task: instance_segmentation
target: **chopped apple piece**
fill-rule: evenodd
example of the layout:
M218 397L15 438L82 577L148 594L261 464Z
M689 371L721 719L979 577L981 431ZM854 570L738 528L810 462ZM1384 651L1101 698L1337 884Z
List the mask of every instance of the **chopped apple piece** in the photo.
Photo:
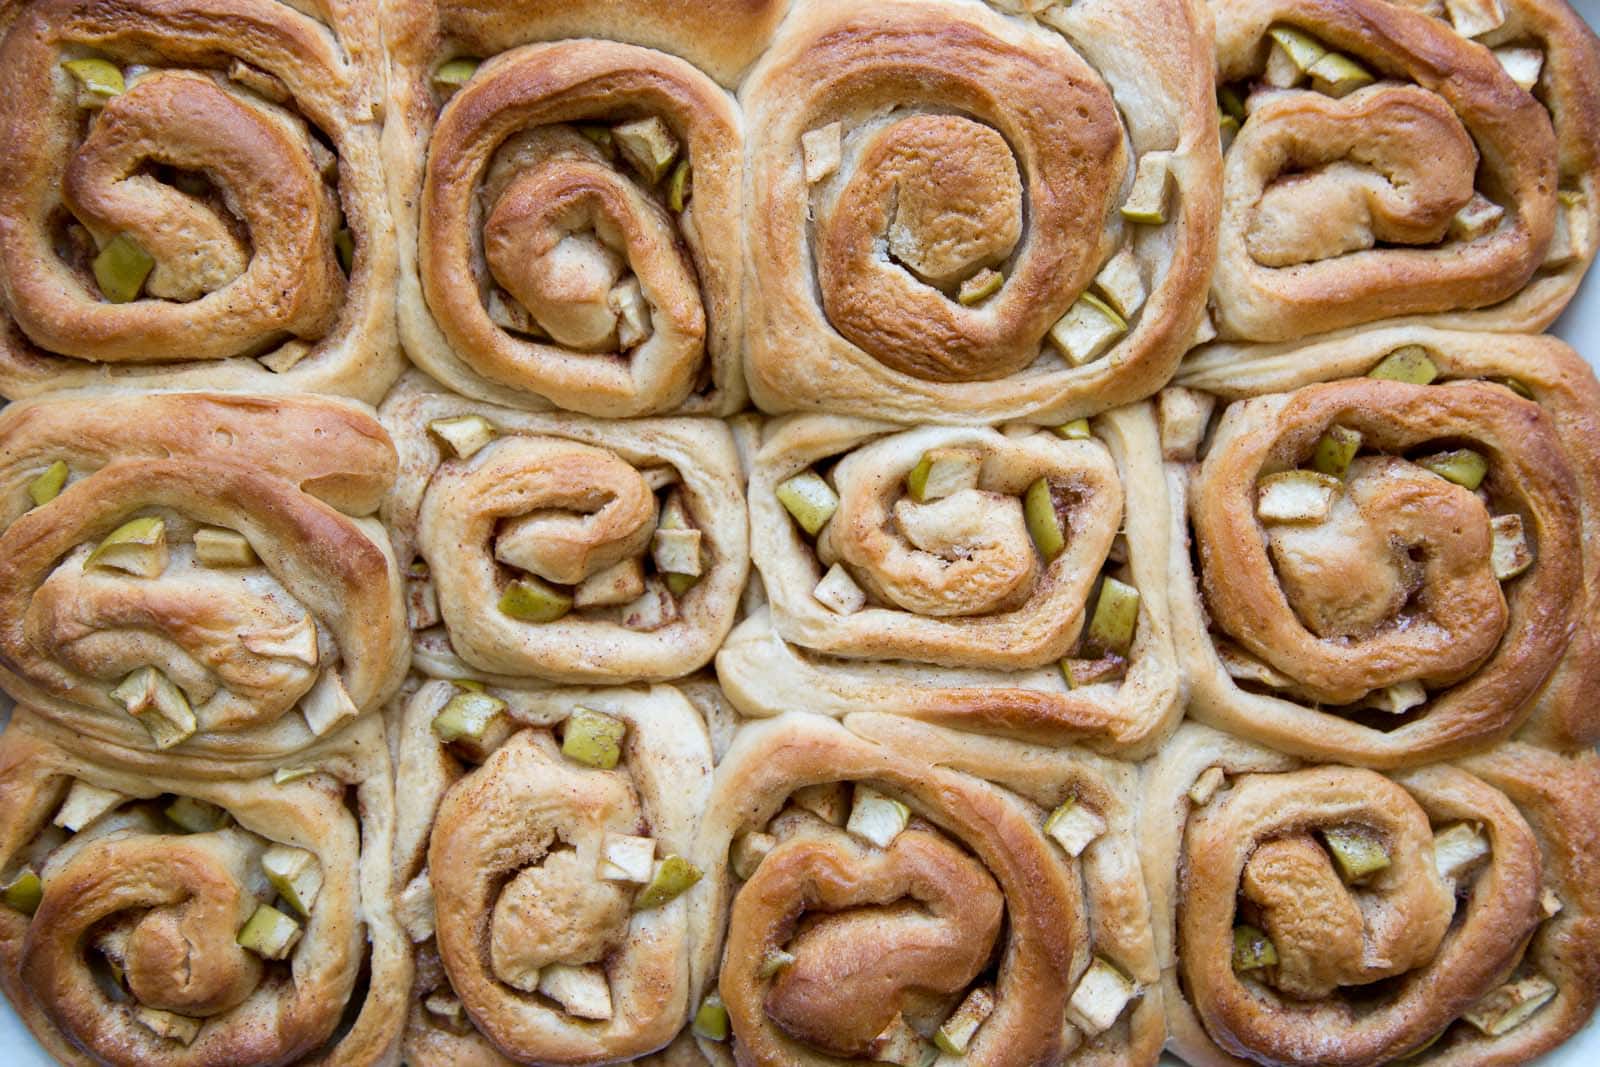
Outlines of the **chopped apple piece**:
M1445 0L1445 7L1450 21L1457 33L1463 37L1474 38L1499 28L1506 22L1506 16L1501 0Z
M1545 62L1545 53L1537 48L1512 46L1493 49L1494 54L1505 71L1517 85L1526 91L1532 91L1539 81Z
M198 727L196 718L183 692L162 673L154 667L147 666L130 673L109 695L124 706L126 710L146 728L158 748L171 748L194 734Z
M982 464L982 457L970 450L951 448L935 448L925 452L917 464L906 477L908 494L919 503L940 500L961 491L977 488Z
M261 855L261 866L268 880L287 904L304 917L309 917L323 883L321 864L313 853L307 850L283 844L274 844Z
M300 701L300 709L308 726L315 736L323 736L346 721L357 717L360 712L347 691L337 670L331 668L323 671L319 679Z
M459 998L443 990L430 993L423 1000L423 1007L448 1029L463 1033L470 1026Z
M1120 316L1125 319L1132 318L1146 302L1147 291L1138 260L1131 250L1125 248L1109 260L1096 277L1095 286L1105 298L1105 302Z
M1343 880L1348 884L1358 884L1378 872L1391 866L1391 857L1383 842L1376 834L1364 827L1354 826L1339 826L1322 830L1322 836Z
M603 836L597 870L597 875L601 880L629 882L642 884L650 881L655 861L655 843L652 838L612 833L607 833Z
M995 269L984 268L962 283L958 291L958 302L964 306L975 306L1001 290L1004 283L1004 275Z
M869 1047L869 1056L874 1062L892 1064L901 1067L928 1067L938 1057L937 1049L917 1033L906 1021L903 1015L896 1015L894 1021L872 1041Z
M796 806L835 826L844 826L849 810L849 799L846 786L842 783L834 782L801 787L792 792L791 800Z
M887 848L909 823L910 810L907 805L866 785L859 784L855 787L853 804L846 827L847 831L869 842L879 848Z
M1365 702L1365 706L1397 715L1402 714L1427 702L1428 697L1426 689L1419 681L1409 680L1397 683L1369 693Z
M1099 595L1085 635L1086 643L1096 648L1120 655L1126 655L1131 648L1137 627L1141 598L1139 591L1134 587L1108 575L1102 582Z
M839 502L838 496L825 480L812 471L806 470L780 483L774 492L778 500L809 535L816 536L838 508Z
M1226 782L1226 774L1221 767L1213 766L1206 769L1196 780L1188 791L1188 797L1195 806L1206 806Z
M688 159L681 159L673 169L667 181L665 193L668 209L674 212L682 212L692 195L692 168Z
M1488 472L1488 463L1483 455L1470 449L1455 449L1417 460L1419 466L1451 482L1470 490L1477 490Z
M103 106L105 102L125 92L125 81L122 71L108 60L100 58L83 58L65 61L62 65L74 79L77 85L77 103L79 107L96 108Z
M485 307L487 315L491 322L507 331L535 336L542 336L543 332L526 308L499 288L494 288L489 291Z
M435 70L432 80L433 88L447 98L467 83L475 74L480 64L478 60L471 58L456 58L447 61Z
M650 306L643 294L641 284L637 276L630 276L615 286L607 296L607 306L618 315L617 334L619 346L625 350L633 348L648 338L651 332Z
M1266 933L1251 925L1243 924L1234 927L1232 963L1233 969L1238 972L1247 972L1277 965L1279 961L1276 947Z
M1076 689L1090 685L1117 680L1125 675L1127 662L1124 657L1114 654L1109 654L1096 658L1064 658L1060 663L1060 668L1069 689Z
M1166 218L1170 171L1171 152L1162 151L1145 152L1139 159L1129 196L1120 209L1123 217L1131 222L1153 225L1164 223Z
M650 632L660 629L676 621L679 617L676 601L668 587L656 576L646 580L644 593L623 608L623 626L634 630Z
M199 833L215 831L227 826L231 819L225 809L216 804L188 796L177 796L166 808L164 813L169 820L187 833Z
M460 744L471 754L485 756L502 742L515 727L507 713L508 706L505 701L486 693L467 690L453 695L435 716L431 724L432 730L443 744Z
M1209 394L1181 387L1170 387L1161 391L1157 397L1157 409L1163 455L1170 460L1194 460L1203 441L1217 399Z
M74 781L65 799L53 820L54 824L72 832L77 832L112 810L129 798L121 792L100 788L80 779Z
M281 785L291 783L308 777L317 772L314 767L307 765L294 766L279 768L273 772L273 781L275 785Z
M1137 987L1114 966L1100 957L1095 958L1069 999L1068 1018L1090 1037L1098 1035L1111 1027L1137 992Z
M101 249L91 263L91 269L101 293L108 302L118 304L130 302L138 298L150 273L155 265L154 259L128 234L118 234Z
M28 491L35 506L41 506L53 500L58 496L65 484L69 473L68 465L62 460L56 460L29 484Z
M737 877L747 881L759 866L761 862L777 844L776 837L759 831L752 831L741 835L734 840L730 850L730 863Z
M960 1056L966 1051L977 1031L993 1012L996 1006L993 990L986 986L978 986L971 991L952 1015L948 1017L935 1034L934 1041L940 1051L953 1055Z
M729 1015L720 995L715 991L711 991L702 1001L695 1014L692 1024L692 1032L697 1037L716 1042L726 1042L729 1035Z
M614 141L623 158L652 186L663 177L677 157L680 145L677 138L662 119L655 115L617 125L612 131Z
M138 1022L157 1036L177 1042L186 1047L192 1044L202 1027L203 1020L145 1006L141 1004L134 1009L134 1017Z
M1107 823L1097 812L1078 802L1075 797L1069 797L1047 819L1044 825L1045 833L1059 844L1068 855L1077 858L1093 841L1107 832Z
M835 562L813 590L813 598L838 615L850 615L862 610L867 602L865 593L841 564Z
M836 172L840 164L842 156L842 124L836 121L803 134L801 140L804 159L804 178L809 185L819 182Z
M1071 366L1082 366L1101 356L1117 339L1127 332L1128 324L1112 307L1090 293L1083 293L1072 307L1049 331L1049 339Z
M43 889L40 877L31 866L24 866L11 875L0 889L0 899L6 906L31 916L37 909L42 900Z
M1299 85L1314 65L1327 54L1327 50L1310 35L1291 27L1278 25L1270 28L1267 34L1272 41L1264 80L1273 88L1286 89Z
M239 945L268 960L282 960L287 958L302 934L301 926L295 919L267 905L259 905L239 932L236 940Z
M1319 440L1313 456L1312 465L1317 472L1342 479L1359 451L1363 438L1359 432L1339 425L1332 425Z
M1473 241L1496 229L1505 213L1504 208L1478 193L1474 193L1472 199L1452 219L1450 225L1450 235L1459 241Z
M420 944L435 935L435 906L434 895L428 870L424 868L401 892L397 901L396 916L413 943Z
M599 571L587 578L574 588L572 596L573 607L580 609L626 604L640 597L645 592L645 578L642 563L638 557L629 557L612 566Z
M1498 1037L1508 1033L1524 1023L1557 995L1558 987L1545 976L1536 973L1501 986L1491 992L1461 1016L1488 1037Z
M540 972L537 991L560 1004L567 1013L578 1018L596 1020L610 1020L613 1016L611 994L604 970L598 965L577 966L554 963L545 966Z
M1494 517L1491 521L1492 544L1491 557L1493 572L1498 580L1505 581L1523 574L1533 563L1535 557L1526 537L1523 521L1520 515L1512 513Z
M575 708L565 722L562 750L566 757L584 765L604 769L614 769L621 759L621 744L627 732L627 724L618 718L580 706Z
M1369 378L1397 381L1417 385L1431 384L1438 376L1437 366L1429 356L1427 350L1420 345L1406 345L1391 352L1368 373Z
M696 529L658 529L653 533L651 551L657 568L660 572L697 576L702 575L701 550L702 532Z
M163 574L168 562L168 547L164 520L155 516L146 516L130 520L109 533L91 553L83 564L85 569L100 567L115 569L140 577L153 578Z
M633 906L635 910L650 910L664 905L680 896L701 880L704 872L681 856L674 854L669 854L656 863L648 881L636 896Z
M1079 418L1063 424L1055 428L1055 433L1060 437L1067 440L1088 440L1092 438L1092 430L1088 418Z
M1470 874L1490 855L1490 843L1479 827L1463 822L1453 824L1436 833L1434 839L1435 866L1441 879L1453 886Z
M1336 52L1328 52L1316 61L1307 71L1315 90L1335 98L1341 98L1374 82L1374 77L1365 67L1348 57Z
M1060 554L1066 545L1066 530L1056 505L1053 491L1047 479L1039 478L1029 488L1024 497L1024 517L1027 528L1043 559L1048 563Z
M467 459L491 442L498 432L488 419L480 415L461 415L431 420L427 429L448 446L457 458Z
M1587 214L1584 195L1576 190L1558 190L1558 204L1554 231L1545 262L1545 266L1561 266L1588 256L1590 251L1588 247L1590 224Z
M1564 904L1554 889L1547 887L1541 895L1541 910L1546 918L1552 918L1559 914L1564 908Z
M248 539L238 532L223 528L206 526L196 530L193 540L196 558L203 565L214 567L255 566L259 560Z
M573 598L568 593L532 574L515 579L507 585L498 603L498 608L503 614L520 621L535 623L553 622L565 616L573 607Z
M1257 515L1264 522L1300 523L1318 522L1326 518L1341 487L1339 479L1315 471L1289 470L1265 476L1258 483Z

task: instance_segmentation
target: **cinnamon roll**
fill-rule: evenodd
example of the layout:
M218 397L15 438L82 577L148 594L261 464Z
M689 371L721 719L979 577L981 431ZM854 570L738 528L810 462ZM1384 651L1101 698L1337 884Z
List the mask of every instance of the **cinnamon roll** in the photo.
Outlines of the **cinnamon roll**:
M815 410L909 422L1064 421L1144 398L1166 380L1197 329L1214 252L1218 167L1201 13L1185 0L1127 0L1091 5L1005 3L1009 17L975 4L897 0L869 5L829 0L797 9L741 90L751 132L748 220L751 269L749 368L753 397L767 411ZM1136 25L1161 26L1160 34L1129 32Z
M841 721L797 712L743 728L718 770L704 831L706 856L728 860L728 929L717 988L697 1010L695 1031L705 1042L728 1045L740 1065L922 1064L941 1052L973 1064L1155 1064L1164 1034L1146 900L1134 849L1133 768L1071 749L1043 749L1012 740L976 737L893 716L858 712Z
M1445 327L1533 332L1555 321L1593 258L1600 229L1596 206L1600 134L1600 42L1562 0L1516 0L1443 4L1433 0L1218 0L1211 5L1216 22L1219 104L1225 150L1220 250L1213 293L1220 350L1281 343L1385 320L1421 320Z
M693 64L701 62L726 79L748 62L782 8L776 2L575 5L546 0L533 4L398 4L402 33L397 36L387 164L401 228L401 335L412 358L438 380L469 396L524 408L556 407L607 418L678 412L727 414L743 406L745 394L740 360L741 126L730 94Z
M371 716L346 734L343 749L260 778L225 768L210 776L174 775L156 759L86 761L61 742L71 736L19 707L0 742L0 986L39 1041L61 1063L108 1065L318 1062L359 1065L393 1063L398 1052L412 962L392 905L393 782L379 721Z
M1537 729L1546 740L1580 747L1596 730L1582 693L1594 684L1592 620L1596 579L1594 493L1600 456L1593 418L1600 390L1588 368L1559 341L1403 327L1363 332L1288 354L1235 362L1205 355L1181 381L1231 399L1194 462L1204 420L1191 423L1186 453L1168 469L1174 498L1187 501L1193 552L1181 525L1174 534L1174 623L1191 677L1194 715L1209 724L1306 757L1393 768L1456 755L1505 738L1539 710ZM1210 395L1179 388L1172 401L1209 405Z
M885 423L815 416L775 420L753 459L750 492L753 553L769 603L740 624L717 657L718 673L730 699L747 715L772 716L797 706L838 717L866 706L958 727L1045 741L1079 740L1100 749L1148 751L1182 710L1182 685L1167 618L1166 501L1155 422L1146 405L1047 430L926 427L903 431Z
M1506 744L1485 755L1386 776L1347 766L1311 766L1191 723L1144 770L1140 847L1150 890L1172 1050L1196 1065L1296 1064L1365 1065L1401 1060L1425 1064L1524 1064L1581 1028L1600 999L1600 967L1585 947L1597 934L1600 876L1584 853L1600 825L1584 798L1600 785L1600 762L1592 752L1572 759L1521 744Z
M399 556L409 567L410 611L419 669L438 678L473 673L510 680L577 683L668 680L707 664L732 624L749 563L739 461L728 428L712 420L689 418L606 422L573 415L518 412L435 392L418 376L400 384L383 406L383 417L400 449L401 476L383 511Z
M8 147L0 168L0 393L12 399L58 389L117 386L331 392L377 402L403 366L393 321L395 250L380 164L382 56L374 5L297 6L266 0L175 2L171 0L34 0L10 5L0 20L0 67L7 71L8 90L0 101L0 130Z
M669 687L539 691L435 680L418 687L396 722L401 797L398 845L401 914L417 950L418 970L405 1042L406 1059L416 1067L465 1063L613 1063L659 1049L674 1038L688 1021L691 991L702 986L714 955L711 899L721 870L698 850L697 833L711 787L711 750L705 727L685 697Z
M375 513L394 476L395 450L369 408L333 398L162 394L33 400L7 407L0 422L0 688L80 736L111 747L270 769L282 756L321 744L393 693L405 669L407 638L399 575Z

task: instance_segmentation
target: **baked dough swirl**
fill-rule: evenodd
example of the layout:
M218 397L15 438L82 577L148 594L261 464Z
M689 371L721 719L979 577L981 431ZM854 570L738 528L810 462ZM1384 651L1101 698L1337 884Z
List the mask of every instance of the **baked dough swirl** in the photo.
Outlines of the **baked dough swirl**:
M1439 764L1390 776L1343 766L1309 766L1195 724L1186 726L1143 773L1142 855L1151 893L1171 1047L1188 1062L1203 1067L1249 1064L1371 1065L1400 1059L1425 1064L1521 1064L1559 1043L1581 1026L1600 997L1600 970L1576 939L1594 936L1600 879L1582 852L1598 826L1581 798L1600 783L1600 764L1591 752L1573 760L1518 743L1454 764Z
M1048 741L1075 740L1116 751L1148 750L1174 722L1181 708L1181 681L1166 615L1165 496L1160 490L1160 449L1149 407L1133 406L1055 432L1019 426L1007 430L931 427L903 431L884 423L818 416L792 417L771 422L751 465L752 552L770 602L739 626L717 657L718 674L731 700L747 715L773 716L798 704L837 717L866 705L956 727ZM808 486L837 509L827 513L797 496Z
M1163 1035L1144 892L1132 845L1131 768L1072 749L1042 749L1011 740L975 737L892 716L858 712L842 721L798 712L744 728L719 766L704 832L708 856L730 857L728 928L718 987L734 1058L742 1067L926 1061L936 1042L972 1064L1055 1063L1155 1064Z
M400 451L400 478L383 511L400 557L410 567L411 611L424 671L440 677L474 673L506 679L570 682L660 681L688 674L708 662L732 624L749 565L739 460L728 428L712 420L688 418L606 422L573 415L518 412L435 392L418 375L395 388L382 412Z
M302 9L268 0L210 2L43 0L9 7L0 58L11 85L0 102L0 126L9 149L0 163L0 279L5 315L0 341L0 393L13 398L64 388L119 386L335 392L377 402L403 365L393 322L394 245L379 160L381 63L375 9L364 2Z
M1594 146L1600 120L1594 89L1600 78L1600 44L1562 0L1449 5L1383 1L1213 2L1225 153L1220 251L1213 293L1220 347L1288 341L1384 320L1422 317L1438 326L1535 332L1555 321L1594 256L1598 225L1593 202L1600 170Z
M1600 471L1594 412L1600 389L1583 362L1558 341L1406 327L1360 332L1290 354L1239 361L1206 355L1182 381L1232 398L1197 470L1175 463L1170 474L1174 493L1188 500L1203 609L1194 587L1174 597L1174 622L1192 681L1194 715L1215 726L1308 757L1392 768L1471 750L1507 736L1526 721L1541 740L1569 748L1593 742L1595 722L1584 695L1594 684L1593 636L1585 632L1596 602L1594 495ZM1317 465L1323 442L1353 430L1361 435L1348 468L1339 479L1303 469L1287 477L1333 490L1327 515L1263 516L1263 493L1286 469ZM1427 372L1408 382L1352 375L1386 375L1397 360L1421 361ZM1484 464L1480 485L1472 472L1439 465L1440 455ZM1193 573L1179 532L1174 566Z
M204 759L271 760L318 743L389 697L403 676L408 641L399 575L374 514L394 475L394 449L371 410L349 401L303 397L237 397L214 393L29 400L6 408L0 420L0 685L14 697L80 734L113 746Z
M412 1065L535 1063L599 1064L629 1059L665 1046L686 1024L692 991L701 985L713 961L712 887L721 874L697 852L696 837L711 785L711 749L704 725L683 695L668 687L591 690L470 689L448 681L429 681L415 691L397 722L402 799L399 838L402 912L418 949L418 975L405 1046ZM457 698L500 704L491 725L446 743L442 729ZM658 903L645 902L652 876L675 863L690 863L704 876ZM597 714L620 730L608 761L579 746L582 718Z
M1195 49L1202 14L1181 0L1082 5L1024 5L1044 13L1010 18L971 4L829 0L797 10L741 90L751 132L749 240L752 269L749 358L752 394L765 411L819 410L902 421L991 422L1013 417L1054 423L1141 399L1164 381L1196 330L1213 254L1217 169L1205 55ZM1160 39L1126 30L1138 23L1165 27Z
M345 734L346 746L272 777L224 767L211 774L170 776L171 763L136 755L133 761L82 759L72 734L20 707L0 742L0 867L6 887L0 909L0 984L39 1041L62 1063L81 1065L264 1063L383 1064L397 1056L412 964L391 900L393 785L379 721L370 717Z
M569 5L546 2L530 5L406 5L401 12L411 32L400 36L393 106L400 119L388 158L391 185L402 204L401 331L409 353L431 375L464 394L524 408L556 407L611 418L683 411L726 415L743 406L745 394L739 356L741 321L741 133L730 95L692 64L702 58L726 78L744 65L778 11L773 3L729 5L645 4Z

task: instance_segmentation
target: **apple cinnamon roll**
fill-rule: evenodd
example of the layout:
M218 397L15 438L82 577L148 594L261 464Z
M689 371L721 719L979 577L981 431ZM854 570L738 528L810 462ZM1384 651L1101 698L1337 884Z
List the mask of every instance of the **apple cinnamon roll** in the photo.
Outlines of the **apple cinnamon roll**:
M358 1065L392 1063L397 1056L411 971L410 953L392 906L393 783L379 719L370 716L347 734L341 751L264 776L225 767L210 776L173 775L170 761L82 759L61 729L19 707L0 743L0 986L39 1041L62 1063L108 1065L318 1062Z
M1600 171L1595 147L1600 124L1594 89L1600 82L1600 42L1562 0L1401 0L1314 0L1215 1L1219 103L1225 149L1220 250L1213 290L1219 349L1288 342L1384 320L1422 320L1445 327L1534 332L1555 321L1593 258L1600 226L1594 203Z
M377 402L404 363L393 326L395 251L380 162L382 59L375 8L365 3L302 8L266 0L208 2L33 0L10 5L1 21L0 64L9 74L0 119L8 149L0 163L0 287L5 294L0 336L0 393L13 399L58 389L115 386L330 392Z
M394 476L395 451L374 414L354 402L306 397L238 397L215 393L29 400L6 408L0 420L0 683L10 695L85 738L121 749L257 765L321 743L390 696L404 672L408 641L399 575L375 513Z
M383 511L398 553L408 568L409 601L420 670L437 678L475 674L507 680L577 683L666 680L691 673L708 662L732 624L749 566L739 461L728 428L713 420L689 418L608 422L572 415L519 412L432 391L419 377L403 382L387 400L382 415L399 447L401 476Z
M770 605L751 614L717 655L718 674L731 700L747 715L770 716L798 706L838 717L866 705L960 728L1052 742L1074 740L1122 752L1154 746L1179 713L1182 688L1167 615L1166 512L1155 423L1147 407L1132 407L1051 430L923 427L909 431L866 420L805 416L772 422L753 460L750 490L753 553Z
M1140 847L1149 883L1172 1050L1196 1065L1274 1064L1373 1065L1402 1059L1420 1064L1525 1064L1581 1028L1600 999L1600 967L1581 945L1595 936L1600 878L1583 853L1600 825L1584 798L1600 785L1600 763L1592 752L1573 759L1514 742L1455 764L1438 764L1389 776L1346 766L1303 766L1289 758L1192 723L1144 771Z
M1202 12L1184 0L1125 0L1095 5L997 3L1012 16L971 4L898 0L869 6L831 0L797 9L741 90L751 132L749 369L753 398L766 411L816 410L909 422L1064 421L1144 398L1166 380L1198 327L1214 251L1218 170ZM1134 25L1161 26L1160 35L1128 32Z
M719 766L704 831L706 856L728 861L731 874L723 888L729 924L717 987L696 1012L695 1031L704 1042L727 1045L740 1065L925 1064L941 1053L974 1064L1155 1064L1164 1032L1144 890L1134 847L1133 768L1071 749L1042 749L1017 741L962 734L895 716L857 712L841 722L799 712L744 728Z
M400 332L411 357L438 380L467 395L522 408L559 408L610 418L677 412L728 414L743 406L745 394L739 352L741 321L741 128L732 98L696 62L729 79L750 59L781 9L774 3L572 5L546 1L530 5L401 4L391 105L396 119L386 160L401 226Z
M701 987L713 961L715 932L710 905L721 867L703 858L696 841L711 787L712 753L705 727L686 698L670 687L540 691L437 680L423 683L404 707L397 730L401 806L398 839L401 914L417 950L418 970L404 1047L412 1065L543 1063L600 1064L630 1059L666 1046L688 1021L692 991Z
M1600 480L1600 442L1594 417L1600 390L1591 371L1560 341L1403 327L1357 333L1285 354L1239 360L1208 352L1189 367L1164 402L1208 411L1217 394L1229 402L1195 460L1206 419L1190 420L1186 453L1169 467L1175 499L1188 499L1193 558L1181 528L1174 537L1174 570L1186 586L1173 599L1174 622L1193 686L1193 714L1212 725L1305 757L1392 768L1461 753L1506 737L1525 722L1539 739L1570 749L1593 743L1596 728L1584 694L1596 681L1591 622L1597 601L1595 492Z

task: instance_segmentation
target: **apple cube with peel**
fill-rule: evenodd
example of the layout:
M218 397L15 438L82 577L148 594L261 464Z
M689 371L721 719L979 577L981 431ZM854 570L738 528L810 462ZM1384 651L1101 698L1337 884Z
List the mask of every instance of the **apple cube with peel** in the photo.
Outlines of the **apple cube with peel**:
M1098 1035L1111 1027L1138 991L1137 986L1116 967L1103 959L1096 956L1072 994L1068 1006L1068 1018L1090 1037Z
M95 786L86 781L79 779L73 781L71 788L53 820L54 824L71 832L77 832L112 810L129 798L120 792Z
M1107 824L1100 815L1074 798L1069 798L1046 819L1045 833L1054 840L1071 856L1076 858L1096 839L1107 831Z
M887 848L909 823L911 809L903 802L887 796L868 786L857 784L854 799L846 830L880 848Z

